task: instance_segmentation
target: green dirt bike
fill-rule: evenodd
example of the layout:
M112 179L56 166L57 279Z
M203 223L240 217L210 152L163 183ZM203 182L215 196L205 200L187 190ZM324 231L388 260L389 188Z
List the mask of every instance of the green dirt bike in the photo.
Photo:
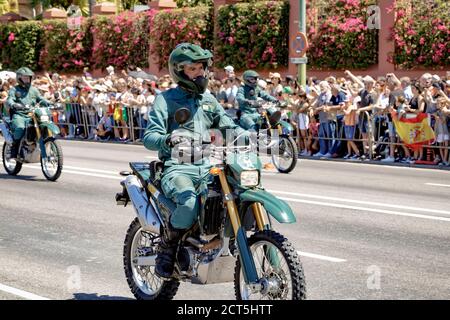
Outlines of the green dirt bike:
M170 215L176 208L174 203L164 196L160 183L163 166L158 160L151 163L129 163L133 172L120 172L126 178L121 183L123 191L115 195L117 204L126 206L130 201L137 216L131 224L126 235L123 254L125 275L131 291L137 299L171 299L175 296L181 280L197 284L210 284L234 281L235 295L238 300L261 299L299 300L306 298L306 291L304 273L297 252L289 241L273 229L272 218L281 223L294 223L297 219L288 204L266 191L261 185L261 163L252 146L236 146L231 143L226 146L217 146L213 144L189 147L196 150L185 150L181 148L176 152L192 155L202 154L209 156L211 160L210 183L202 187L199 198L201 210L198 221L184 235L179 243L176 256L175 271L170 279L160 278L154 273L155 261L162 232L166 232L166 226ZM175 119L181 126L189 117L189 110L181 109L176 112Z
M24 163L40 163L42 171L47 180L51 181L55 181L60 177L63 166L63 155L61 146L55 138L60 132L59 127L52 122L52 110L61 110L61 106L57 104L51 107L43 107L38 104L32 107L22 106L30 110L29 115L31 120L25 130L25 133L19 144L19 151L16 159L11 159L11 153L12 139L10 127L12 122L7 117L3 117L0 129L5 139L2 151L3 166L9 175L17 175L21 170Z
M256 123L258 134L258 144L259 152L271 155L274 166L281 173L290 173L296 166L298 158L298 150L297 145L292 136L293 132L293 128L290 123L281 120L282 113L278 109L277 104L265 101L259 97L258 99L254 101L254 105L258 107L260 116ZM285 108L285 104L281 104L280 108Z

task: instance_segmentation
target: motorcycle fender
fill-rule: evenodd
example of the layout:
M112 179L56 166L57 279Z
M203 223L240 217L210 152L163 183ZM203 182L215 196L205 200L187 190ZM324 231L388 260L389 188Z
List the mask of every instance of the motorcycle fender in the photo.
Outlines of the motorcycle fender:
M60 132L60 130L58 126L51 122L47 122L49 123L42 123L40 124L41 130L42 131L46 129L50 130L53 134L54 135L58 135Z
M247 190L240 194L241 201L246 202L257 202L262 204L266 211L280 223L296 223L296 218L292 210L288 204L284 201L280 199L268 192L262 189L251 189Z
M280 121L279 124L281 125L283 134L292 134L293 130L293 126L289 123L285 121Z

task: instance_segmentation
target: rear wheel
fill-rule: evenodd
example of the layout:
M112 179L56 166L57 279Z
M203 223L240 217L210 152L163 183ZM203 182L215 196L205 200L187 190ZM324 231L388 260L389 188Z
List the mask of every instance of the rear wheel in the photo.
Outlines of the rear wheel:
M14 176L18 174L21 170L23 164L15 159L11 159L11 145L10 145L5 142L3 145L2 153L3 165L7 173Z
M249 238L248 242L256 267L258 277L262 284L262 289L256 292L254 291L245 283L241 266L240 259L237 259L235 271L235 293L237 300L302 300L306 299L306 289L304 273L300 260L295 250L292 245L285 237L278 233L271 230L264 230L256 233Z
M171 300L175 295L180 284L178 280L174 279L170 280L163 280L156 275L154 265L138 265L139 257L155 257L157 246L160 240L160 235L142 230L139 220L135 218L128 229L124 245L123 260L124 258L124 268L127 282L134 296L139 300Z
M278 152L272 155L272 160L274 165L280 173L288 173L292 171L295 167L297 162L298 156L297 146L295 142L292 137L282 134L279 138Z
M44 142L47 158L41 158L41 165L42 171L47 180L52 181L56 181L60 176L62 171L63 165L63 158L62 149L60 145L57 141L51 139Z

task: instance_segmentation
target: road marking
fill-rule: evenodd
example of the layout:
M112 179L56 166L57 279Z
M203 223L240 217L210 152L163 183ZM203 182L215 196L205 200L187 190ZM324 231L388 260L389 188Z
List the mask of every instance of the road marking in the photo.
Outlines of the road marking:
M0 291L1 291L15 295L29 300L51 300L48 298L44 297L33 294L25 291L8 286L1 284L0 285Z
M450 222L450 218L428 215L417 214L405 212L392 211L388 210L370 208L353 206L339 204L297 199L285 197L279 197L281 199L292 202L304 203L332 207L348 209L369 212L374 212L402 216L441 221ZM412 207L378 203L374 202L368 202L356 200L321 196L295 193L275 190L266 190L269 192L280 194L293 195L302 197L306 197L329 200L370 205L382 206L387 207L412 210L417 211L421 211L444 214L450 215L450 212L441 210L437 210L422 208L416 208ZM103 178L117 180L123 180L123 177L77 171L67 170L63 170L63 172L68 173ZM30 166L32 165L26 165L26 167L40 170L40 167ZM92 169L87 169L94 172L99 171L100 170Z
M327 261L341 263L341 262L345 262L348 260L343 259L326 256L310 253L299 251L297 251L298 255L313 258Z
M300 197L304 197L311 198L328 200L333 201L346 202L374 206L378 206L391 208L411 210L415 211L435 213L441 214L450 215L450 211L439 210L424 208L397 205L380 203L376 202L364 201L349 199L323 196L307 194L289 192L274 190L266 190L269 192L275 193L277 194L292 195Z
M145 158L150 159L159 159L159 157L155 156L145 156Z
M351 206L332 203L327 203L315 201L305 200L296 199L283 197L279 197L280 199L293 202L312 204L323 206L334 207L361 211L370 212L384 213L386 214L403 216L419 218L426 219L450 222L450 218L441 217L428 215L424 215L409 213L392 211L388 210L375 209L362 207Z
M443 184L429 183L424 183L427 185L434 186L449 187L450 187L450 185Z
M109 179L118 180L124 180L124 177L107 175L101 174L92 173L79 171L67 170L63 168L62 174L63 173L69 173L79 175L96 177ZM25 165L23 166L27 168L41 170L41 168L36 166L30 165ZM90 170L96 172L94 171L96 170L92 169Z

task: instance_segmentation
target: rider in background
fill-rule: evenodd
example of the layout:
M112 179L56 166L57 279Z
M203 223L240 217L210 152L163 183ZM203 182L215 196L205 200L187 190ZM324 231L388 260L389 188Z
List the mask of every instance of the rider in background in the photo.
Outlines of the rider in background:
M38 103L42 104L43 106L47 106L51 103L42 97L38 89L31 85L35 73L27 67L21 67L16 72L16 77L18 85L14 86L9 92L7 103L9 107L12 118L12 123L11 127L13 135L13 143L11 149L11 159L17 158L20 141L24 135L26 127L32 118L28 115L31 107Z
M257 84L259 78L259 74L252 70L248 70L244 72L243 77L244 85L239 88L236 98L237 102L238 102L240 111L241 111L240 122L241 127L248 130L252 129L255 130L256 128L256 122L260 115L257 108L259 107L257 102L257 98L260 98L266 101L277 103L279 104L278 100L261 89Z

